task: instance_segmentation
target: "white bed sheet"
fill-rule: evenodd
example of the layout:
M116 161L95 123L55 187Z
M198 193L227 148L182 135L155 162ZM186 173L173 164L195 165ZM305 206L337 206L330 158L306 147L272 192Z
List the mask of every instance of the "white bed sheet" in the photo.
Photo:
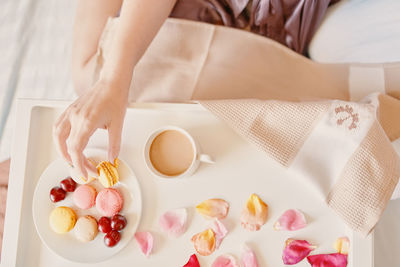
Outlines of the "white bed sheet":
M398 62L400 57L400 0L343 0L329 8L320 28L318 30L310 43L309 52L310 57L319 62L362 62L367 63Z
M13 123L15 110L13 104L6 122L1 121L1 116L7 112L7 104L14 103L16 98L51 99L71 99L75 97L70 77L70 60L73 19L75 10L76 0L33 0L2 0L0 4L1 19L0 28L0 51L2 51L0 58L0 124L5 123L5 129L0 145L0 161L10 156Z
M0 57L0 112L8 101L14 101L17 97L43 99L63 99L70 100L75 97L70 77L70 60L72 25L75 6L77 0L35 0L33 4L30 0L1 0L0 5L0 49L2 53ZM310 51L315 60L337 62L363 62L370 61L372 53L374 61L400 61L400 32L400 26L393 28L393 23L400 23L400 12L387 12L388 4L398 5L399 0L343 0L342 4L335 7L335 12L331 12L317 34ZM376 228L375 267L391 267L400 266L400 254L396 251L400 246L400 200L391 201L382 219ZM364 35L363 41L375 40L373 45L362 44L362 49L353 41L350 46L345 42L335 42L336 50L331 47L325 50L329 56L323 54L317 49L317 45L327 45L332 37L326 34L325 29L332 28L332 22L341 18L346 15L351 17L350 22L345 25L350 37L361 36L359 30L362 25L371 25L371 16L374 17L374 22L384 26L387 21L387 27L375 28L376 32L370 31ZM0 160L9 156L15 110L11 109L0 146ZM383 42L379 42L380 36L389 36L392 43L397 45L395 50ZM7 93L10 97L9 87L15 86L16 91L12 99L6 99ZM362 5L374 5L373 9ZM353 15L358 13L357 20ZM20 64L15 64L20 59Z

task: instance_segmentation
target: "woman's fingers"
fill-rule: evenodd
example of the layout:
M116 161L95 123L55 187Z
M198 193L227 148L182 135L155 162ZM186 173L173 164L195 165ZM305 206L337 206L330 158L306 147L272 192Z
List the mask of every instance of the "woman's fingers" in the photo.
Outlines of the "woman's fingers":
M88 175L91 176L96 177L98 176L98 172L96 168L96 166L94 166L85 156L84 158L84 165L88 172Z
M58 120L55 124L53 128L53 138L55 142L57 150L58 150L66 161L70 164L72 164L72 161L70 156L68 152L67 143L66 143L69 136L70 135L71 127L70 121L66 118L65 114L62 114Z
M88 178L88 172L92 175L97 176L97 171L94 165L84 156L83 152L95 130L99 128L108 128L109 138L108 160L113 161L118 156L120 149L122 127L126 110L127 102L127 92L115 98L115 94L120 90L115 89L119 84L112 84L108 82L97 82L94 86L70 105L57 121L54 127L54 137L57 148L64 158L73 165L77 173L84 178Z
M88 173L85 167L84 166L84 156L82 152L76 151L72 151L71 154L71 156L73 167L74 168L78 171L79 175L84 178L85 182L88 178Z
M64 112L60 117L55 124L53 130L53 136L58 151L60 152L64 159L76 168L84 178L87 178L88 174L92 176L97 176L97 170L95 166L83 155L83 151L87 144L90 137L94 131L93 129L88 126L88 124L78 130L71 130L71 125L70 121L66 117ZM68 145L67 144L67 139L69 140Z
M86 179L88 178L88 173L86 168L89 165L85 164L87 160L85 156L83 155L83 151L87 144L91 135L95 132L95 128L90 125L90 123L85 123L78 129L76 128L72 128L68 144L68 149L74 168L76 168L81 175ZM80 126L75 124L75 127L79 127Z
M111 124L109 128L108 129L109 138L108 159L111 163L114 163L115 158L117 158L119 154L120 150L121 140L122 126L122 122L120 125L116 124Z

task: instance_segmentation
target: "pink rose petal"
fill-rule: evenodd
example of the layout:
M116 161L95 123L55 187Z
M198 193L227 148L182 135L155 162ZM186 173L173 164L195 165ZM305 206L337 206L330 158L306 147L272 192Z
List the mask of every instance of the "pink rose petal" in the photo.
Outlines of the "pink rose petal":
M220 245L225 236L227 235L228 231L223 223L221 222L217 219L215 219L212 224L211 227L211 228L215 234L215 239L216 245L215 243L216 248L219 248Z
M304 214L298 210L294 209L290 209L286 211L285 211L274 225L274 229L277 230L282 230L295 231L303 228L307 226L306 220Z
M242 249L243 251L241 257L241 267L257 267L259 266L258 263L256 256L253 250L251 250L248 246L244 245Z
M149 232L136 232L134 236L140 247L143 253L147 256L149 256L152 251L154 240L154 239L151 233Z
M167 233L172 236L177 237L183 234L186 230L187 212L185 208L179 208L181 209L177 209L165 212L160 218L159 221L160 228L166 233Z
M308 256L311 251L315 249L315 246L313 246L308 242L305 240L297 240L290 239L286 240L286 245L283 251L283 255L282 257L283 263L287 265L291 265L296 264L301 261L306 257Z
M214 262L213 261L212 267L238 267L237 263L236 262L235 258L230 255L222 255L218 257L217 257Z
M332 254L323 254L308 256L307 259L309 263L310 263L312 267L346 267L347 265L347 255L338 253L334 253Z
M198 260L196 254L192 254L190 258L189 257L189 261L182 267L200 267L199 261Z

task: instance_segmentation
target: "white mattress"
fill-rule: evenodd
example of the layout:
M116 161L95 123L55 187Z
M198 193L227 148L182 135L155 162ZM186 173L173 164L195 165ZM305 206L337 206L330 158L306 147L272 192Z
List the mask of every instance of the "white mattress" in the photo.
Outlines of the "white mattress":
M1 0L0 9L0 48L2 52L0 58L0 130L3 122L1 118L8 114L8 103L18 97L25 98L50 99L71 99L75 98L70 77L70 59L72 26L76 0L19 0ZM400 61L400 0L342 0L342 2L332 8L311 44L310 54L316 61L335 62L367 62ZM375 261L375 267L391 267L400 266L400 255L396 249L400 247L400 199L391 202L376 230ZM15 110L11 109L0 145L0 160L9 156L14 114Z

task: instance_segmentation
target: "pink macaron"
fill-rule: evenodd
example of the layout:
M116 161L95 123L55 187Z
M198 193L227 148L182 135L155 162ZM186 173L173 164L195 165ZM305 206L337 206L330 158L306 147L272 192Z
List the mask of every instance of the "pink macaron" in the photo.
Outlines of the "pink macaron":
M96 197L96 189L91 186L87 185L81 185L74 191L73 195L73 199L76 206L81 209L88 209L94 206L95 205Z
M102 216L112 216L116 214L121 211L124 202L121 193L117 190L113 188L106 188L99 192L96 199L96 207Z

